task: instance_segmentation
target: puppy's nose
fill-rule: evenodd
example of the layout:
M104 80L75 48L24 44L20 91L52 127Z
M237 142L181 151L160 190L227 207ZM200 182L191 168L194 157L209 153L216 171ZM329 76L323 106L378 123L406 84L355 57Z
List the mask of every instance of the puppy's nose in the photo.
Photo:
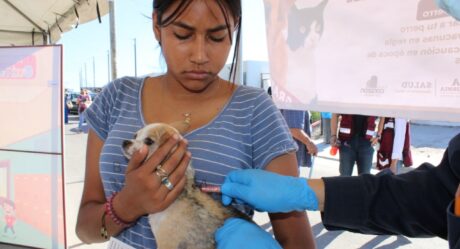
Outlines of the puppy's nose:
M125 148L131 145L132 143L132 141L128 140L124 140L122 144L122 147Z

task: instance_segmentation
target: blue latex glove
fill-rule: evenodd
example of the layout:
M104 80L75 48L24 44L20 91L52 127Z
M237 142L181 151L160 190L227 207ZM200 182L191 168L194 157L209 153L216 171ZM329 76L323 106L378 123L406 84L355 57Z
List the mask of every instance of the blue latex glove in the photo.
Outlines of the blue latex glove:
M223 226L217 230L215 234L215 238L217 245L217 249L240 249L244 248L259 249L283 249L278 243L271 235L255 224L245 220L237 218L231 218L226 220Z
M222 203L226 205L230 204L233 198L240 200L250 205L257 210L271 212L271 213L309 210L314 211L318 210L318 201L316 196L312 189L308 186L306 179L288 176L284 176L263 170L251 169L239 170L230 172L227 176L221 188L222 194Z
M436 2L438 6L439 7L445 11L453 17L459 21L460 21L460 1L458 0L436 0Z

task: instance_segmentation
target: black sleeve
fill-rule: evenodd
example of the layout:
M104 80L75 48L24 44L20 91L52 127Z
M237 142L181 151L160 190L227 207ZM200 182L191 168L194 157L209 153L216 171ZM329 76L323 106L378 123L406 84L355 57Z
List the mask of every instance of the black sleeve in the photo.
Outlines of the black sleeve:
M454 215L453 211L454 201L452 201L447 211L448 231L449 248L452 249L460 249L460 217Z
M322 217L325 227L330 230L346 230L368 234L400 234L411 237L427 237L436 236L447 239L447 224L446 211L449 204L452 200L459 183L460 169L460 135L457 135L450 143L440 164L436 167L426 163L414 170L405 174L397 175L365 175L354 177L335 177L323 178L325 185L325 205Z

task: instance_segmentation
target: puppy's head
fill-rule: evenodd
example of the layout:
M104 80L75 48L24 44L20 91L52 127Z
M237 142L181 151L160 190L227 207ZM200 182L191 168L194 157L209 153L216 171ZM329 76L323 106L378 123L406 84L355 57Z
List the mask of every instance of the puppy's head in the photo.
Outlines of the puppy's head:
M162 123L154 123L146 126L136 132L133 139L123 141L122 148L123 154L129 159L132 157L133 153L139 150L144 144L148 146L148 152L147 159L157 150L160 145L167 141L169 137L175 134L181 135L177 129L170 125Z

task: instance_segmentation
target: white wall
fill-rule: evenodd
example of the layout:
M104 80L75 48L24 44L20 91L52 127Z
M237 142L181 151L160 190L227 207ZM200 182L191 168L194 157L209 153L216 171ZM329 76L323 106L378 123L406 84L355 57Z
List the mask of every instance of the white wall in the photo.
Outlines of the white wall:
M261 83L262 77L261 79L262 74L268 74L269 72L269 66L268 61L256 61L250 60L248 61L243 61L243 72L245 76L244 79L244 84L249 86L258 87L262 87L262 81ZM227 63L219 74L220 77L224 79L229 79L229 74L231 65Z

